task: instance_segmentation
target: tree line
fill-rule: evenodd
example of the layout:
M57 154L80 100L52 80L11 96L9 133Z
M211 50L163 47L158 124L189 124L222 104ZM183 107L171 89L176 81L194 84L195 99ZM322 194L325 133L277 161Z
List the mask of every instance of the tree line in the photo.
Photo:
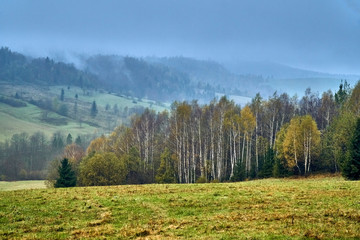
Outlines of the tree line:
M84 150L88 145L92 138L92 136L82 135L73 138L71 134L65 135L59 132L54 133L50 139L42 132L37 132L31 135L24 132L23 133L15 134L7 141L0 143L0 180L22 180L45 179L48 174L48 169L52 161L60 157L65 154L65 156L73 156L70 152L71 149L75 148L80 151L80 148L84 152Z
M108 137L102 136L92 141L87 150L87 155L77 164L79 185L98 185L164 182L185 183L220 181L237 181L247 179L296 175L308 175L314 172L333 172L344 171L350 167L355 177L359 177L356 162L350 162L355 151L353 137L356 127L356 120L360 115L360 86L359 82L353 89L345 82L341 83L338 91L334 94L330 91L324 92L321 97L307 89L303 98L291 97L285 93L279 95L275 92L269 99L265 100L258 94L252 99L251 103L242 108L226 98L216 99L205 105L199 105L197 101L187 102L174 102L170 110L159 113L149 110L132 118L130 126L119 126Z

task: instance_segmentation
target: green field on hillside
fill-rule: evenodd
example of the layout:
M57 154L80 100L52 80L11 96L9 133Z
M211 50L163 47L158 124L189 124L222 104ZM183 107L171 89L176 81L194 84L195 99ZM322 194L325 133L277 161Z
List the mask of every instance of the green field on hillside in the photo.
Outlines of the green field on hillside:
M9 85L3 83L0 88L0 95L4 97L13 97L17 93L23 97L27 102L29 99L40 100L49 99L58 104L66 104L69 111L69 117L65 117L53 112L42 109L28 102L26 107L13 107L7 104L0 102L0 142L11 139L13 134L24 132L32 134L38 131L44 132L47 137L58 131L66 134L70 133L74 136L91 134L98 135L112 131L114 127L129 121L129 116L113 115L113 107L117 104L119 110L123 112L126 107L129 111L137 107L150 108L156 111L162 111L168 108L168 104L160 103L145 99L142 100L125 96L118 96L101 91L89 90L83 90L78 87L71 87L68 90L67 86L52 86L50 87L30 85ZM98 116L94 119L90 117L90 110L91 104L95 99L99 111ZM73 111L76 93L78 96L78 117L80 116L82 120L75 120ZM47 117L55 121L59 120L67 124L54 124L42 120L42 115L47 111ZM64 89L65 102L61 102L59 98L62 89ZM111 109L105 112L105 108L108 103Z
M66 189L47 189L6 191L0 192L0 239L56 239L79 238L114 239L309 239L360 239L360 181L346 181L339 177L332 178L296 179L271 179L246 182L180 185L143 185L96 187L81 187Z
M47 137L51 137L52 134L59 131L65 134L71 133L74 137L81 134L93 134L97 132L97 128L90 126L85 123L80 124L69 118L66 118L55 113L50 113L49 116L55 119L64 119L68 123L65 125L61 125L59 126L48 123L41 121L41 115L43 111L39 108L31 104L27 104L27 107L15 108L7 105L3 103L0 103L0 127L1 131L0 136L0 142L10 139L13 134L24 132L32 134L38 131L43 132Z
M78 95L78 100L90 103L95 100L98 106L105 108L108 103L112 108L116 103L120 109L125 107L132 108L137 106L141 106L145 108L150 108L154 110L159 112L165 110L168 105L163 103L160 105L154 101L146 99L141 99L124 96L123 95L119 96L107 93L104 91L85 90L85 91L78 87L72 87L68 90L66 86L54 86L49 88L49 92L55 95L60 95L62 89L64 89L65 94L64 95L65 99L68 98L74 98L77 93Z

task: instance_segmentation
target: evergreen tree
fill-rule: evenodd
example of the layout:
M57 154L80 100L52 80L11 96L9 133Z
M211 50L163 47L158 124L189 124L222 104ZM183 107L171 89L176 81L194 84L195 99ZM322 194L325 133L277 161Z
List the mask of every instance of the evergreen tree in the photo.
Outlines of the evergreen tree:
M69 163L67 158L65 158L61 161L61 165L58 169L59 177L56 181L54 185L55 188L72 187L74 187L76 184L76 177L75 173L72 169L71 164Z
M159 167L157 176L156 177L156 182L159 183L175 183L176 181L174 166L174 161L171 157L171 153L167 147L166 147L160 157L161 159L160 167Z
M113 108L114 114L117 115L118 115L119 111L118 106L116 103Z
M342 81L341 82L340 87L339 85L339 89L335 94L335 100L336 104L340 107L345 103L350 93L350 86L347 82L345 79L344 85Z
M268 152L267 150L264 160L263 169L262 167L261 177L268 178L273 176L274 166L274 156L275 158L274 150L272 148L268 148Z
M360 118L358 118L356 124L355 130L352 139L351 139L347 158L344 164L343 171L343 173L344 177L350 180L359 180L360 178Z
M92 104L91 111L90 116L91 114L91 117L95 118L98 112L97 107L95 100L94 100Z
M61 91L60 100L63 101L64 101L64 90L62 87Z
M74 119L78 118L77 117L78 107L77 104L78 106L77 102L78 101L75 101L74 108Z
M231 181L244 181L246 178L245 164L244 164L239 161L238 161L235 166L234 171L234 175L231 179Z
M72 135L69 133L66 140L66 144L68 145L72 144L73 140L72 142Z
M78 136L75 141L76 144L80 146L82 145L81 137L79 136Z

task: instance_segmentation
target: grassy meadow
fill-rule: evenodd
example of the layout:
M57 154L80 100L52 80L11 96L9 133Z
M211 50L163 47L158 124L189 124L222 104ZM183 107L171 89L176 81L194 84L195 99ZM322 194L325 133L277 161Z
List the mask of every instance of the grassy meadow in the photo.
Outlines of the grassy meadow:
M150 108L156 111L162 111L168 108L170 104L161 103L157 103L151 100L134 98L123 96L118 96L100 91L89 91L76 87L59 86L43 87L32 85L11 85L0 82L0 96L11 97L17 93L27 100L32 99L38 100L41 99L48 99L57 100L57 104L61 104L59 98L62 88L65 92L65 99L64 103L67 105L69 112L69 117L65 117L53 112L48 112L47 117L55 121L65 122L65 124L55 124L49 121L43 121L44 110L28 102L26 107L14 107L0 102L0 143L10 139L13 134L25 132L30 135L38 131L42 132L48 137L52 136L55 132L59 131L67 135L69 133L76 137L78 135L98 135L112 131L114 127L128 121L127 117L112 115L113 110L105 111L107 103L112 109L117 103L119 110L129 109L141 106L145 108ZM90 110L91 104L95 99L99 112L98 116L94 119L90 117ZM74 115L73 111L76 93L78 96L78 119L80 115L81 121L74 119Z
M72 87L69 89L67 89L67 86L54 86L49 88L49 93L51 93L55 96L59 95L63 88L65 92L65 98L74 98L75 95L78 94L79 100L90 103L95 100L98 106L104 108L105 108L108 103L112 108L116 103L120 109L125 107L132 108L137 106L141 106L145 108L149 108L159 112L166 109L171 105L163 103L160 105L154 101L146 99L141 99L124 96L118 96L102 91L84 91L78 87ZM88 95L83 93L89 93Z
M5 181L0 181L0 191L11 191L15 190L32 189L42 189L46 188L45 181L43 180L29 180L27 181L13 181L9 182Z
M326 178L292 179L272 179L244 182L182 185L178 184L166 185L137 185L127 186L81 187L66 189L47 189L4 191L0 192L0 239L76 239L81 238L112 239L309 239L360 239L360 181L346 181L339 177Z
M47 137L51 137L53 133L59 131L66 134L70 133L75 136L82 134L92 134L97 133L98 129L85 123L80 124L77 122L69 118L66 118L55 113L51 113L48 115L54 119L64 119L68 123L65 125L55 125L41 121L41 116L43 111L39 108L35 106L28 103L26 107L18 108L11 107L5 104L0 103L0 129L2 130L0 134L0 142L10 139L13 134L24 132L28 133L30 135L35 133L39 131L44 133Z

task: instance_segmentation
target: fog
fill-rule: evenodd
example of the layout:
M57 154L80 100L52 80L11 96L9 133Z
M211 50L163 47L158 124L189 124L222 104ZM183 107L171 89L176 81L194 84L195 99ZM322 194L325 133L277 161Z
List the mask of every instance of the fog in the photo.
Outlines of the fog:
M241 61L267 61L310 70L333 73L360 74L360 2L355 0L293 0L256 0L196 0L160 0L144 1L136 0L122 1L118 0L98 1L78 0L74 1L66 0L61 1L47 0L28 1L24 0L2 0L0 4L0 45L27 54L38 56L53 56L68 58L74 54L90 54L99 53L138 56L183 56L201 59L210 59L225 63Z

